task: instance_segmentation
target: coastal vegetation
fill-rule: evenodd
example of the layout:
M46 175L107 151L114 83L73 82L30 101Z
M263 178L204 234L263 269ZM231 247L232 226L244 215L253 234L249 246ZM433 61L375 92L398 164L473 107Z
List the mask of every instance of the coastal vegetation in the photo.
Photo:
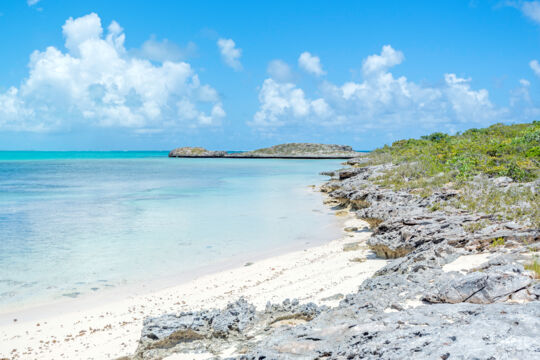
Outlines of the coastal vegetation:
M511 178L515 181L528 181L536 179L540 174L540 122L536 121L532 123L509 125L497 124L481 129L471 129L453 136L439 132L416 139L400 140L395 142L390 146L385 146L372 152L370 156L370 163L385 163L389 160L395 164L406 166L399 172L407 174L411 180L419 180L426 177L433 177L436 183L438 178L447 179L465 180L479 174L485 174L492 177L497 176L506 176Z
M490 214L501 220L526 222L535 227L540 227L540 199L537 180L540 176L540 122L536 121L531 123L509 125L497 124L481 129L471 129L453 136L439 132L416 139L400 140L395 142L390 146L385 146L370 153L360 165L392 164L377 180L378 185L396 190L408 190L425 197L443 189L454 189L459 193L450 203L455 207L474 212ZM483 224L469 224L470 231L478 230ZM431 211L440 210L441 204L432 204Z
M287 143L285 144L281 144L248 152L247 153L255 155L267 155L288 156L292 156L301 154L326 155L332 155L341 154L357 156L359 155L357 152L353 151L352 147L342 145L307 143Z
M540 279L540 259L539 261L538 257L534 257L534 259L528 264L527 264L524 266L526 270L532 271L535 275L536 280L537 279Z

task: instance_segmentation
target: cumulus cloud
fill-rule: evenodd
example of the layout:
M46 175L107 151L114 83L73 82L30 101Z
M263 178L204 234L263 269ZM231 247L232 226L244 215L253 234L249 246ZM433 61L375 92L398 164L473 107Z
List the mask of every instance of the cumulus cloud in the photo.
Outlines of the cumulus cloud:
M313 114L321 118L328 116L330 112L329 108L324 99L309 100L306 97L303 90L298 88L293 83L280 83L270 78L264 81L259 93L260 109L255 115L251 125L265 127L273 127L285 125L288 118L305 118Z
M267 68L267 72L270 76L272 78L278 81L282 82L286 82L292 80L292 73L290 68L288 64L281 60L277 59L276 60L272 60L269 64Z
M538 23L540 23L540 2L538 1L525 1L527 2L522 2L520 8L524 15L534 21Z
M316 76L320 76L325 74L326 72L322 69L322 65L320 61L319 57L315 56L308 52L303 52L298 59L298 63L300 67L307 72L312 74Z
M397 128L407 126L422 126L428 128L441 128L458 123L477 124L485 124L505 116L506 110L496 108L489 99L488 91L484 89L476 90L471 87L471 79L462 78L450 73L444 75L444 82L437 86L422 86L402 76L397 78L388 70L404 61L404 55L387 44L382 49L381 53L368 56L363 62L362 67L364 78L362 82L347 82L339 86L326 81L320 84L319 89L320 97L313 100L306 96L304 91L292 83L280 84L271 78L264 81L259 93L260 107L250 124L266 129L298 123L315 123L319 125L329 125L340 124L342 128L366 129L371 128Z
M78 125L110 127L127 127L139 132L157 131L181 125L192 127L202 125L218 124L225 114L217 92L208 85L201 84L198 76L189 64L184 62L165 61L158 66L143 58L132 56L124 48L125 34L120 25L114 21L109 25L105 35L98 14L93 13L76 19L69 18L62 28L65 39L66 52L51 46L42 51L35 50L30 57L28 77L17 87L12 87L0 95L0 129L18 131L39 131L54 130Z
M404 60L404 56L402 52L394 50L390 45L385 45L382 49L381 54L377 54L371 55L366 58L363 63L362 68L364 75L374 74L378 74L386 71L390 68L401 63Z
M240 59L242 50L236 47L235 42L231 39L226 39L220 38L217 42L223 61L229 66L235 70L238 71L242 70L242 66L239 60Z
M536 75L540 77L540 63L536 60L531 60L529 64L530 68L532 69L535 74Z
M103 30L101 24L101 20L95 12L90 14L76 19L70 17L62 27L63 33L66 39L65 43L65 47L69 49L70 53L79 55L79 46L87 41L98 40L102 37ZM115 22L109 27L114 30L114 35L122 34L123 29ZM125 40L122 38L118 40Z

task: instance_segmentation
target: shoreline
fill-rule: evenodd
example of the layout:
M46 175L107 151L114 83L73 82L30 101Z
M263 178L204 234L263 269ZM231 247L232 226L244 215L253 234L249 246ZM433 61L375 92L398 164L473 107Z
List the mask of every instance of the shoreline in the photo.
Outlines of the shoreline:
M312 211L328 211L328 216L334 217L333 223L326 226L321 230L328 234L324 238L306 239L298 239L288 244L281 244L277 247L243 253L224 257L223 259L191 269L180 272L157 277L139 280L130 280L126 283L117 285L113 287L95 292L88 292L74 298L68 297L42 298L29 301L20 306L11 303L4 307L0 307L0 326L11 324L14 318L23 319L31 321L36 319L41 311L45 311L50 316L60 314L68 309L69 311L82 310L90 308L136 296L144 296L183 284L204 276L218 273L243 266L247 263L263 260L289 253L319 246L334 240L345 226L343 217L336 217L332 209L323 202L327 195L318 190L318 185L311 185L300 189L320 196L320 205ZM329 233L336 233L335 237Z
M74 298L66 297L47 300L41 303L37 301L20 306L8 306L6 310L0 310L0 327L13 323L13 318L24 321L35 321L43 318L39 313L46 313L48 317L54 317L68 311L78 311L101 306L105 304L139 296L146 296L197 280L202 277L209 276L246 266L247 263L252 263L269 259L293 252L301 251L323 245L335 240L326 239L313 242L298 242L268 250L252 252L231 256L225 259L184 272L159 278L136 281L106 289L93 293L86 293ZM339 219L339 227L343 228L344 219Z
M261 309L267 301L279 302L287 298L298 298L302 302L312 301L320 304L336 306L345 294L355 291L360 283L386 264L386 260L376 258L364 245L372 232L366 230L368 224L348 213L339 220L343 229L352 226L364 229L357 232L345 232L340 238L320 244L296 244L292 247L275 249L264 254L252 255L228 261L228 267L215 271L193 274L189 279L176 279L174 286L140 289L143 293L116 294L119 296L111 298L110 294L90 294L88 299L73 299L12 312L0 314L0 358L18 359L32 357L43 359L73 358L96 359L113 359L133 353L137 347L143 318L173 311L190 311L207 308L209 303L218 308L243 296ZM344 245L358 242L356 250L344 251ZM366 258L363 262L350 261L360 257ZM128 289L117 288L110 292L122 292ZM253 264L246 267L246 260Z

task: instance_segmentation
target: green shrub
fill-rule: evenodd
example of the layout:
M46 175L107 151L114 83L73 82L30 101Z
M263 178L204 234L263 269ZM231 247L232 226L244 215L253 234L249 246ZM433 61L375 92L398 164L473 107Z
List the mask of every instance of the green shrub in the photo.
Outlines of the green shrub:
M485 174L491 176L508 176L517 181L529 181L539 177L540 151L540 122L536 121L532 123L508 125L496 124L484 129L471 129L459 134L452 136L442 133L435 133L416 139L400 140L395 142L390 146L385 146L372 152L369 156L368 162L373 164L391 161L397 165L405 163L419 162L425 175L432 175L438 172L446 172L455 171L458 179L468 179L477 174Z
M537 257L535 257L531 263L524 265L525 269L533 272L536 279L540 279L540 263Z
M505 242L504 238L500 237L495 239L491 242L491 247L505 246Z

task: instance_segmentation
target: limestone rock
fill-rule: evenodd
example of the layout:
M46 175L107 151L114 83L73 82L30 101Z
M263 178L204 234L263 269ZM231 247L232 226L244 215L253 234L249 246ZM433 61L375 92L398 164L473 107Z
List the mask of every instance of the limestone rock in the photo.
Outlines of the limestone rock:
M176 148L169 152L169 157L224 157L227 153L223 151L211 151L201 147L182 147L180 148Z
M506 265L489 267L483 271L478 271L459 277L441 283L439 288L432 293L425 296L425 300L432 302L452 303L467 302L479 304L487 304L499 301L505 301L513 294L518 292L526 288L532 283L532 279L523 273L524 270L522 265L515 263Z

